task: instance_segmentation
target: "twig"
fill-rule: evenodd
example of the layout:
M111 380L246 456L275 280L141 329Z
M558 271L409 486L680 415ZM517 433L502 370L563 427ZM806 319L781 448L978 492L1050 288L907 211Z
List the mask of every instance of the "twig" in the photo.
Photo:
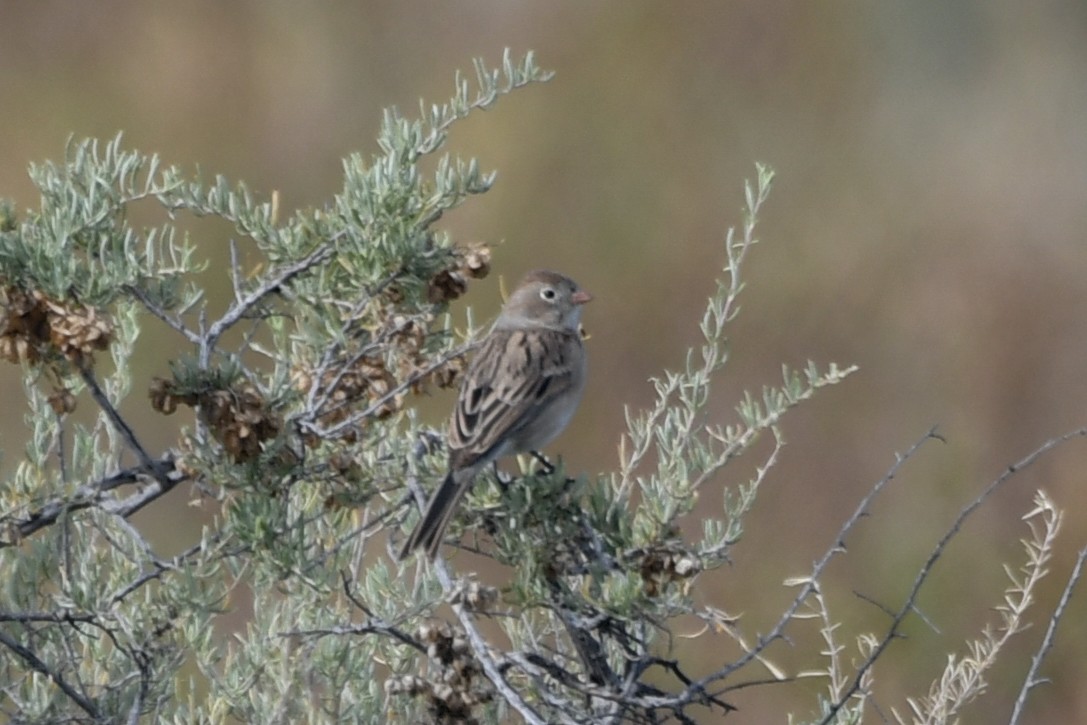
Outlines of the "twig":
M59 612L0 612L0 622L43 623L73 624L78 623L96 623L98 615L88 614L77 614L66 610Z
M885 635L873 646L864 662L858 667L852 682L839 699L831 704L818 725L826 725L834 720L837 713L860 688L862 679L893 640L899 636L899 628L914 606L920 590L951 540L958 534L966 520L1000 487L1021 470L1031 465L1039 458L1052 449L1073 438L1087 436L1087 428L1081 428L1048 441L1016 463L1009 466L1006 471L989 484L981 493L962 510L937 544L919 571L905 601L894 617Z
M301 259L279 270L277 274L266 281L232 306L226 313L209 327L200 342L200 364L203 369L209 365L211 352L224 332L245 316L254 305L295 277L328 258L334 250L334 244L342 233L334 236Z
M386 624L378 620L373 620L369 623L358 625L321 628L302 630L291 630L277 633L279 637L312 637L319 638L328 636L361 635L375 634L388 636L401 642L421 652L426 653L427 648L402 630L394 626Z
M474 342L457 347L443 355L423 368L419 369L384 395L377 399L361 412L351 415L338 423L328 428L318 430L314 424L305 419L299 421L299 425L321 437L331 437L373 415L390 401L413 385L453 359L468 352L476 346L479 342ZM320 415L324 415L337 409L333 408L329 410L321 411ZM315 416L312 411L307 417L311 418Z
M12 639L4 632L0 630L0 642L28 664L32 669L44 675L54 682L62 691L84 711L96 721L104 721L104 717L93 702L77 691L68 683L60 673L52 670L29 649Z
M178 319L168 315L166 311L153 302L144 291L134 285L127 285L123 288L141 303L149 312L188 340L191 344L197 344L201 341L199 335L188 328Z
M1053 645L1056 629L1063 616L1075 588L1082 574L1084 563L1087 558L1087 547L1079 551L1073 570L1063 591L1056 608L1051 617L1043 640L1034 656L1030 667L1017 697L1009 725L1016 725L1021 718L1028 694L1036 686L1043 684L1048 680L1038 678L1037 674L1044 659Z
M786 626L814 590L817 582L833 557L845 550L845 539L862 517L866 516L873 500L898 474L903 467L929 439L943 441L933 428L927 432L904 453L898 456L894 464L861 501L852 514L841 527L834 542L825 552L822 557L813 567L800 592L767 635L762 636L756 644L739 659L718 671L704 677L688 688L687 693L705 692L705 686L711 682L723 679L745 666L760 655L770 643L782 637ZM726 692L732 688L727 688L721 692Z
M81 486L68 498L50 500L24 518L15 521L11 516L0 517L0 522L11 535L9 539L0 539L0 549L15 545L21 540L53 524L64 515L98 505L107 510L123 516L128 516L151 501L163 495L190 477L177 470L173 456L168 455L157 461L153 461L149 470L139 466L123 470L98 481ZM152 479L142 491L114 504L102 504L101 495L122 485L146 481Z
M296 630L280 633L279 636L311 636L318 637L329 636L379 634L386 635L420 651L426 654L427 648L422 643L396 626L388 624L373 615L372 610L361 601L351 590L351 580L346 572L341 571L341 580L344 594L352 604L367 616L367 624L306 630Z
M313 382L307 395L305 409L310 412L323 408L345 373L348 366L341 363L339 372L329 384L322 386L321 382L330 366L334 363L343 346L337 341L326 348L314 370ZM350 334L351 329L364 308L379 294L391 284L403 270L397 270L384 278L358 298L341 316L344 321L339 330L339 335L346 339ZM318 403L316 395L323 390L325 394Z
M86 360L80 360L77 367L81 377L88 388L92 396L109 419L115 429L123 438L136 455L146 472L159 479L159 475L150 456L139 442L131 428L120 415L104 393Z
M509 684L497 663L492 659L488 645L476 627L471 615L461 603L453 603L452 607L471 644L476 657L488 678L503 697L521 715L525 722L537 725L544 725L548 722L524 700L519 692ZM443 559L439 555L432 563L439 581L446 593L452 592L454 588L452 578ZM418 484L413 481L408 485L414 485L414 490L419 490Z
M857 590L853 590L853 594L859 599L875 607L890 618L895 616L895 611L871 597ZM919 608L915 606L911 609L931 630L937 634L941 634L941 631L929 617Z

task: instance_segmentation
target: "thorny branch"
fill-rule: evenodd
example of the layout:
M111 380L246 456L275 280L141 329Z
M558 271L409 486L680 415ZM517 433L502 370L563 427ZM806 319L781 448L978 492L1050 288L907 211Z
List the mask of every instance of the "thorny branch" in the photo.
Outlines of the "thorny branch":
M1032 662L1015 702L1013 712L1009 721L1009 725L1016 725L1021 719L1029 692L1035 687L1045 683L1045 679L1038 677L1038 672L1046 656L1054 643L1056 629L1066 611L1068 603L1077 584L1082 575L1085 562L1087 558L1087 547L1079 551L1073 569L1063 590L1058 603L1051 617L1041 644L1032 658Z
M704 691L707 685L726 678L760 656L771 643L784 637L784 630L816 587L821 576L832 559L845 551L845 539L861 519L868 514L872 501L898 474L910 459L930 440L944 440L931 428L927 433L910 447L904 454L900 455L885 475L876 483L839 530L834 542L814 565L799 593L767 635L761 636L756 644L743 657L715 672L696 681L682 696L687 696ZM731 688L726 688L721 692L727 692Z
M785 630L806 600L813 594L829 562L844 551L846 540L859 521L868 514L874 498L894 479L927 441L944 439L933 428L896 460L884 477L879 480L842 525L833 544L813 566L811 573L802 581L802 589L771 630L737 660L698 680L687 677L677 663L649 655L647 651L629 650L627 674L636 673L632 681L629 676L616 679L609 666L603 670L592 667L607 629L599 627L601 619L589 619L567 610L557 601L550 606L567 630L567 634L581 656L581 670L600 673L587 681L574 674L567 662L553 660L543 651L512 651L495 656L501 673L512 667L522 671L537 683L533 691L558 711L566 714L574 701L552 693L546 679L586 698L616 703L614 708L594 709L594 717L605 723L616 717L625 722L658 722L650 713L668 710L678 722L688 721L684 711L688 705L712 703L726 712L732 707L720 699L720 695L755 686L785 682L794 679L778 674L769 679L727 684L712 690L710 684L720 683L759 658L770 644L785 637ZM837 711L857 693L867 673L899 632L904 619L916 609L916 600L920 590L952 538L960 531L966 519L1005 482L1055 447L1075 437L1087 436L1086 428L1049 441L1010 467L962 510L946 534L940 539L919 573L903 605L889 614L893 620L882 638L875 643L868 656L840 691L829 712L820 721L824 725L832 721ZM1022 699L1027 691L1040 683L1035 673L1053 639L1053 632L1064 611L1087 555L1087 548L1080 555L1023 688ZM637 683L638 677L653 663L670 670L685 687L673 695ZM438 561L438 575L447 593L453 588L442 562ZM495 657L490 646L473 638L473 651ZM590 639L592 647L585 648L585 637Z
M1009 466L1006 471L994 480L972 501L962 509L952 524L935 546L929 556L920 569L911 588L899 610L895 614L884 635L874 645L866 658L857 669L850 684L830 706L818 725L827 725L851 697L859 691L864 677L894 639L900 636L900 628L905 619L915 608L919 592L952 539L959 533L966 520L998 489L1022 470L1029 467L1049 451L1066 442L1078 437L1087 437L1087 428L1082 428L1049 440L1019 461Z

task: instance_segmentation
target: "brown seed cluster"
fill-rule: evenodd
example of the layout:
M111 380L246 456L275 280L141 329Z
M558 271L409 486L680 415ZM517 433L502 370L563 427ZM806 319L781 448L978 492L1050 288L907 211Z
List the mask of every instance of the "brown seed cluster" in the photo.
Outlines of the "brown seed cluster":
M464 367L463 357L454 358L433 369L431 360L423 350L428 332L422 320L389 311L380 316L385 321L382 329L373 336L392 352L393 363L376 354L362 356L348 367L331 366L321 374L315 399L323 401L318 421L323 428L329 429L363 410L369 410L368 418L385 419L402 409L406 392L424 393L431 384L445 389L456 384ZM316 371L298 366L293 373L294 387L307 397L314 386ZM357 430L345 430L339 437L352 443L357 437ZM318 438L310 436L306 443L317 445Z
M658 596L671 583L689 580L702 570L701 562L695 555L678 547L660 547L637 552L641 559L640 572L645 592L650 597Z
M426 393L431 384L443 389L452 387L457 383L464 368L465 362L463 357L453 358L432 370L428 369L433 363L424 352L424 345L428 333L424 325L418 320L401 315L393 315L390 319L388 326L398 351L397 374L401 380L411 380L410 387L411 392L418 394Z
M472 715L472 707L492 700L493 693L477 662L472 655L467 639L463 635L454 636L448 624L443 622L439 624L422 624L417 633L418 639L427 646L428 656L441 665L440 677L427 679L412 675L390 677L384 685L388 694L403 694L426 697L435 722L442 723L475 723L479 721Z
M323 427L329 428L346 419L355 411L355 404L361 401L369 405L377 405L374 415L379 419L388 417L398 410L401 404L400 396L389 396L390 391L396 386L396 381L385 365L383 360L376 356L364 356L347 369L336 367L325 370L321 376L316 400L326 399L322 406L323 411L318 420ZM294 387L301 393L308 395L314 383L312 371L296 366L293 376ZM357 436L351 431L347 431L344 438L352 443ZM315 445L318 441L312 440L310 444Z
M149 391L152 407L163 414L172 414L180 403L194 408L199 407L201 417L215 437L236 462L246 462L260 454L263 442L273 438L280 432L281 419L269 410L264 398L253 385L246 383L227 389L216 389L198 392L183 392L176 382L157 377L152 380Z
M469 279L480 279L486 277L490 270L491 250L485 243L473 243L457 248L455 255L456 266L439 272L430 281L428 287L428 300L432 303L437 304L455 300L465 293Z
M26 291L13 285L3 289L0 323L0 358L13 362L25 360L33 364L47 357L53 350L72 362L79 363L92 358L94 352L107 349L113 337L114 328L112 322L95 308L82 304L50 298L39 290Z
M54 388L54 390L47 399L50 406L58 416L68 414L74 411L76 407L76 399L72 393L65 387Z

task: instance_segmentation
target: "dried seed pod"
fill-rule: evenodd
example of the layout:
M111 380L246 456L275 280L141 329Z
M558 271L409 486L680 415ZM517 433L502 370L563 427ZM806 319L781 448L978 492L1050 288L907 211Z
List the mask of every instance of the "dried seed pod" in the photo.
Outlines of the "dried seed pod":
M10 286L3 290L3 311L0 317L0 357L16 363L21 360L36 362L42 359L45 349L52 348L71 361L81 361L91 358L94 351L105 350L113 339L114 324L100 311L87 305L50 298L39 290L26 291Z
M430 280L428 284L427 295L428 301L434 304L446 303L456 299L463 295L467 289L467 283L462 273L456 270L442 270Z
M61 388L56 390L48 397L48 401L51 407L57 415L61 415L68 414L74 411L76 407L76 399L68 389Z
M461 260L461 270L469 277L475 279L482 279L490 273L491 252L490 247L483 242L467 244L460 252Z

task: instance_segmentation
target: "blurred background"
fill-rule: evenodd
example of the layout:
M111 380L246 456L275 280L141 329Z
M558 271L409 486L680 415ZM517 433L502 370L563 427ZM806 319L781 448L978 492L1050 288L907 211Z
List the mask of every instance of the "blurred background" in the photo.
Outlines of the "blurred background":
M859 364L860 372L787 417L782 462L766 483L730 569L701 583L700 599L737 615L748 633L768 630L794 595L781 581L808 572L860 499L903 451L935 424L948 441L926 446L875 505L829 573L827 596L852 659L853 634L883 628L887 618L853 591L896 609L925 557L959 511L989 481L1044 440L1086 424L1087 319L1087 6L1078 0L820 3L761 0L711 4L609 2L197 3L5 3L0 13L0 193L24 210L39 203L25 172L27 163L62 158L67 136L108 138L123 130L126 144L211 176L220 172L265 194L279 190L282 209L324 204L341 186L340 158L355 150L372 153L382 107L448 99L455 67L469 70L476 55L498 65L503 47L536 51L540 65L557 73L552 83L526 88L453 129L451 149L498 171L497 186L440 222L457 239L495 244L494 273L467 296L480 319L495 313L500 285L539 265L566 271L597 296L586 315L593 377L575 424L556 446L573 470L612 469L625 405L651 401L650 376L681 365L723 256L724 230L741 221L742 184L761 160L779 174L747 270L742 314L731 330L732 359L715 394L717 422L733 421L741 391L779 382L781 363ZM992 674L989 696L968 710L963 722L1004 722L1079 548L1087 545L1087 443L1077 439L1017 476L972 518L948 551L918 604L939 631L914 621L877 670L877 704L906 712L904 696L924 694L951 653L991 621L1007 584L1000 562L1021 562L1022 517L1040 486L1066 511L1065 529L1030 630ZM1053 681L1032 693L1027 722L1087 722L1087 591L1078 591L1042 673ZM732 698L743 722L784 722L787 710L803 718L825 682L810 680L795 685L746 689ZM26 438L17 369L0 367L2 472L15 466ZM194 536L176 523L189 493L178 490L139 515L167 554ZM173 340L151 322L135 363L140 381L166 371L161 350ZM717 646L681 653L697 674L721 665ZM138 388L128 409L139 424L158 430ZM817 666L780 642L770 658L791 666ZM751 469L740 464L720 475L719 486L744 481ZM198 239L215 259L225 238ZM708 511L721 505L713 488L702 499Z

